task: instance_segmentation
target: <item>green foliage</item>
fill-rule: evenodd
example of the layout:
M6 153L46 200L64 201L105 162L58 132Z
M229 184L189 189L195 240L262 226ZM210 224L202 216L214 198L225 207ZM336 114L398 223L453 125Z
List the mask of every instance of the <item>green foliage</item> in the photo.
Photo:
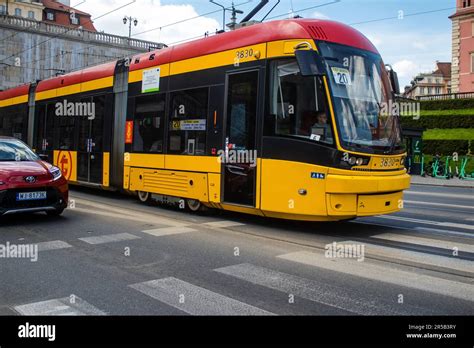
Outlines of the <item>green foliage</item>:
M453 153L457 153L460 155L466 155L472 153L474 142L470 142L469 140L423 140L423 153L429 155L434 155L438 154L443 156L452 155Z
M402 127L409 127L431 129L442 129L465 128L474 128L474 112L470 115L449 115L444 116L440 115L423 115L418 119L414 119L413 117L405 116L401 117L401 121Z
M449 110L466 109L470 109L474 108L474 99L450 99L452 100L429 101L421 101L421 110Z
M474 128L469 129L432 129L425 131L423 135L423 139L428 140L474 140Z

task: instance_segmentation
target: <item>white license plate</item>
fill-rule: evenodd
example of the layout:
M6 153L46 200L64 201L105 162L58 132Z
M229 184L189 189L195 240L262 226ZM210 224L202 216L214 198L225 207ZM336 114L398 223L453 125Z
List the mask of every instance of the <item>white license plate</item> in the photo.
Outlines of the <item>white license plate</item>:
M43 200L47 198L47 192L27 192L23 193L17 193L16 201L26 201L39 200Z

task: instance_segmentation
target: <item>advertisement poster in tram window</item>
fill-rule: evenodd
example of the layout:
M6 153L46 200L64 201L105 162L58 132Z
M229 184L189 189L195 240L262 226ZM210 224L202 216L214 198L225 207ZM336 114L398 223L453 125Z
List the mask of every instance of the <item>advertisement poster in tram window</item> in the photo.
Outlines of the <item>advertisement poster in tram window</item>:
M142 93L144 93L159 92L160 88L160 68L152 68L154 69L145 70L143 71L142 82Z

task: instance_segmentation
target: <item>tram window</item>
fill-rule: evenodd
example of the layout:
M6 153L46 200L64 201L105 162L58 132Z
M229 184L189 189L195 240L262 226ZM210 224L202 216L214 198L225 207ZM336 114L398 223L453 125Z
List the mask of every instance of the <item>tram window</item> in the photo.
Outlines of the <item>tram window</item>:
M171 106L170 110L171 114L170 127L169 153L187 155L194 155L201 156L206 154L206 142L209 88L202 88L200 89L188 90L171 93Z
M153 153L163 153L163 148L164 126L166 96L163 94L158 95L154 94L136 98L134 119L135 119L133 150L134 152Z
M289 136L306 139L321 143L332 144L334 140L330 119L326 103L325 95L320 78L314 77L303 77L300 72L297 62L293 60L272 62L273 77L271 84L271 97L270 114L266 121L266 135L279 136Z
M74 150L74 139L75 121L76 117L59 117L59 150Z
M0 109L0 135L8 136L13 137L26 141L26 134L27 114L28 110L26 106L20 105L9 107Z

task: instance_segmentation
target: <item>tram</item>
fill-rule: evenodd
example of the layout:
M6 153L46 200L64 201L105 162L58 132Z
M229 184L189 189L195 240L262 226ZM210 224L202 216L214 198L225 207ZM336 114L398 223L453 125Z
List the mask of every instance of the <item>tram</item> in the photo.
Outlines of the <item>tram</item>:
M283 219L311 221L337 221L398 212L403 208L403 191L409 188L410 179L404 167L405 153L398 116L381 112L383 105L392 105L398 85L395 71L386 68L375 46L358 31L341 23L323 20L293 19L262 23L171 47L161 49L0 92L0 134L20 138L60 168L70 183L108 189L122 189L133 192L144 202L154 198L164 202L184 202L192 212L208 207Z

